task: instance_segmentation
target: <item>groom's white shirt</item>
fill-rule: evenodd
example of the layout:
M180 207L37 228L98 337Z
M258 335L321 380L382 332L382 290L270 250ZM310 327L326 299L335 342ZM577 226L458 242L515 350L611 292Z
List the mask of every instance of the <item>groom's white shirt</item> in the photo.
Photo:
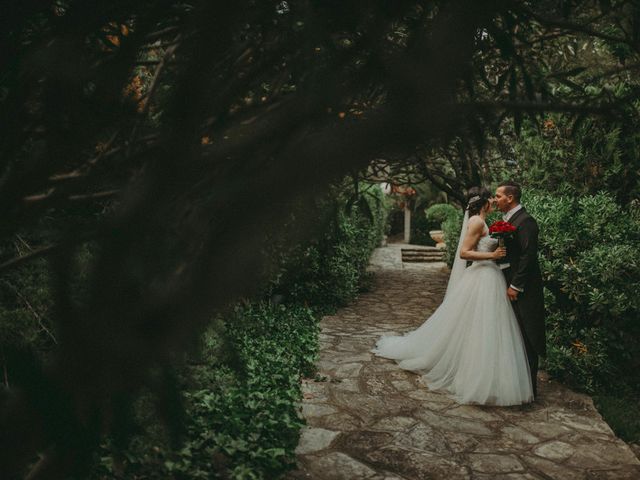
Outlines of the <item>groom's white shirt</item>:
M508 222L516 212L517 212L523 208L521 204L518 204L503 215L503 220ZM510 267L510 263L506 263L502 264L500 264L500 269L505 269ZM510 285L510 287L517 291L521 292L525 291L523 289Z
M509 221L510 219L515 213L523 208L521 204L518 204L503 215L503 220L505 221Z

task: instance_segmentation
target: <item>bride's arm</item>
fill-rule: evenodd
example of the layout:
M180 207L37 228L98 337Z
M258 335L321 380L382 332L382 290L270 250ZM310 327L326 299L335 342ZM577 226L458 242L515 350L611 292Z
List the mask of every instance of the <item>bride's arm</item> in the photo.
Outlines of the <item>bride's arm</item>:
M473 217L469 219L468 230L460 250L460 258L468 260L493 260L503 258L506 254L506 248L499 248L492 252L479 252L474 250L484 232L485 223L478 217Z

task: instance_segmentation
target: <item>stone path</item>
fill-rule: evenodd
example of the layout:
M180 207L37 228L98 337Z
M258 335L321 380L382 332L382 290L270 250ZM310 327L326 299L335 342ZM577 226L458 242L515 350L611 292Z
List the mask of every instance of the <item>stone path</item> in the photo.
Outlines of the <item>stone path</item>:
M399 245L390 245L375 251L371 264L376 276L374 289L333 316L323 317L318 381L307 378L303 383L304 399L301 412L307 420L297 451L299 468L286 477L290 480L313 479L323 480L478 479L640 479L640 463L627 445L616 437L597 412L588 396L576 393L553 381L541 380L539 398L534 405L513 407L458 406L442 394L431 392L420 382L418 375L402 370L391 360L376 357L369 353L379 335L406 332L420 325L439 303L444 293L448 272L444 264L401 264Z

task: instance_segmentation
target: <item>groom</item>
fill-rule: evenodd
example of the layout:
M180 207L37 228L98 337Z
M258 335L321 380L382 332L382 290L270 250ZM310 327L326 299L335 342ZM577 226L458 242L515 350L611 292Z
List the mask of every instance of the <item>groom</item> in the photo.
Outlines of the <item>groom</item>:
M507 294L511 301L523 335L530 370L534 396L537 396L537 376L539 356L546 354L544 306L542 278L537 256L538 244L538 226L534 218L529 215L520 203L521 189L517 183L508 181L500 184L497 188L495 198L497 207L504 214L503 219L514 225L517 229L513 239L507 239L505 243L507 250L506 262L500 265L508 285Z

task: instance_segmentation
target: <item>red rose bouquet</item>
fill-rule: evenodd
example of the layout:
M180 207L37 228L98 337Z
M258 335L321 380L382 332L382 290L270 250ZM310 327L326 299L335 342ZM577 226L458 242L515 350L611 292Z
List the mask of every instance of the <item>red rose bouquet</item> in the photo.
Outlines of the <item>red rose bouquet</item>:
M499 247L505 247L505 238L512 237L517 229L514 225L506 221L495 221L489 228L490 236L494 238L498 238L498 243ZM499 259L498 264L505 262Z
M489 228L489 232L492 237L499 239L499 246L504 246L504 239L507 237L511 237L517 229L514 225L506 221L495 221Z

